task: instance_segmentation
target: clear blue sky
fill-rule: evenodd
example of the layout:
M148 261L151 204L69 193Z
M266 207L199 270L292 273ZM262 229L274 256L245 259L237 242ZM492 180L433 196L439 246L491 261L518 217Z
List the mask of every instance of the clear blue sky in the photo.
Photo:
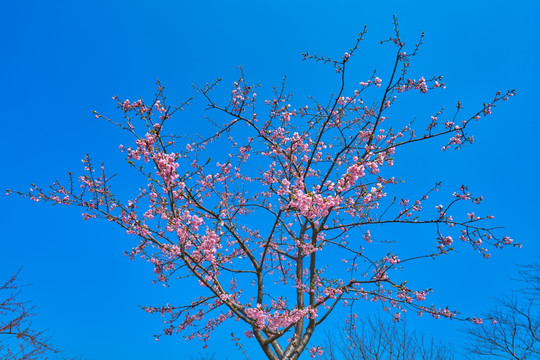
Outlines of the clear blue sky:
M405 108L406 116L453 105L461 99L466 111L475 111L497 91L516 88L519 94L473 128L476 143L457 152L441 153L437 144L414 147L398 156L395 171L408 182L402 189L418 194L438 180L444 180L443 192L451 193L463 182L485 197L483 212L493 214L506 233L524 245L522 250L495 251L491 260L484 260L465 246L443 261L410 268L410 277L435 289L432 300L460 310L465 315L475 315L492 306L496 297L516 286L509 279L515 275L515 264L533 263L540 253L540 237L536 228L540 186L538 91L539 28L534 23L540 11L538 1L329 1L136 1L6 1L1 12L2 56L1 122L3 127L0 187L26 190L31 182L45 186L69 171L80 172L82 158L88 151L96 161L105 161L109 169L122 169L122 155L115 149L125 138L109 124L92 117L93 108L113 117L118 115L110 96L133 99L152 96L158 77L166 87L168 98L181 100L194 94L190 84L202 84L221 76L230 84L237 76L236 66L242 65L248 78L270 90L286 74L298 105L309 95L324 96L336 90L337 80L330 67L302 62L300 54L305 51L340 57L353 43L358 32L367 24L369 34L350 66L354 84L368 77L374 66L384 75L390 60L376 42L392 34L392 13L400 19L402 37L412 43L425 31L425 46L414 60L412 75L443 75L448 89L422 101L424 108ZM197 289L164 289L152 284L152 267L142 262L131 262L121 254L132 247L133 239L108 223L82 221L79 209L36 204L18 197L0 197L0 274L2 278L23 266L20 282L31 284L22 294L37 306L36 327L48 328L55 344L71 356L81 355L86 359L188 359L202 351L200 343L186 343L178 336L156 343L151 336L160 330L160 318L144 314L136 305L155 305L165 302L181 302L183 294ZM456 322L411 319L415 327L459 346L463 337ZM216 360L238 358L228 337L231 329L241 333L244 329L225 328L211 344L210 351L220 353ZM205 115L197 105L186 113L183 121L198 125ZM432 233L418 233L432 240Z

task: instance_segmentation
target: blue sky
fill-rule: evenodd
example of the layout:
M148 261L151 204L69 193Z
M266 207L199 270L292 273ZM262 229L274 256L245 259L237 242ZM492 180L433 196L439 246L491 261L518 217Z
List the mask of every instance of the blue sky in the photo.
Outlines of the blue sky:
M410 268L411 277L436 289L432 299L460 310L464 315L475 315L491 307L498 296L517 286L510 280L516 273L515 264L533 263L540 254L540 238L536 230L540 167L538 152L539 117L537 113L539 74L537 67L539 28L533 24L540 8L536 1L505 2L501 1L352 1L192 2L170 1L94 1L22 1L5 3L0 22L3 50L0 60L3 83L1 94L4 155L0 159L0 188L27 189L30 183L46 186L69 171L81 172L81 159L88 151L97 162L105 161L109 169L125 170L117 145L127 140L112 126L91 116L94 109L112 117L120 115L110 97L117 94L122 98L150 97L154 92L156 78L163 82L169 99L184 99L194 94L191 84L203 84L223 76L226 85L237 79L240 64L251 81L261 83L267 91L287 74L289 87L299 105L311 94L322 99L336 89L338 80L330 67L301 61L303 51L339 57L348 50L365 23L369 31L350 67L351 85L368 77L375 66L384 77L392 60L376 42L391 35L393 13L399 18L402 38L413 44L423 30L427 34L419 56L413 59L411 76L443 75L447 89L402 109L407 117L463 102L466 111L475 111L498 90L517 89L519 95L495 109L494 114L473 126L476 143L457 152L440 152L438 144L423 144L399 153L394 170L408 182L402 189L416 196L440 179L449 195L462 183L484 196L483 212L495 215L497 223L524 248L494 252L492 259L486 261L466 247L444 260ZM16 197L0 197L0 274L3 278L23 266L19 282L31 285L22 294L37 307L36 327L48 328L55 344L72 356L82 355L85 359L186 359L202 351L200 343L187 343L177 336L156 343L151 336L160 330L160 318L144 314L136 305L150 305L181 299L184 293L193 289L164 289L151 283L154 274L147 263L130 261L121 254L132 247L132 239L108 223L82 221L79 210L33 203ZM411 319L412 324L425 332L459 345L463 339L458 322ZM221 352L217 359L233 359L239 357L227 335L235 327L223 330L210 346L210 352ZM185 113L178 131L192 131L203 122L205 114L198 103ZM129 187L129 175L123 179ZM418 233L431 239L431 234Z

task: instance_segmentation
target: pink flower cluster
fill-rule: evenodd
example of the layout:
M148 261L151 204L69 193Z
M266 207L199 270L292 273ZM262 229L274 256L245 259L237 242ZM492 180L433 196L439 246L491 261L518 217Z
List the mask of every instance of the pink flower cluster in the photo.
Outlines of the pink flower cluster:
M313 346L313 347L309 349L310 354L311 358L316 358L314 357L321 356L323 353L323 348L319 346Z
M160 176L163 180L164 185L169 189L174 187L174 182L180 177L176 171L179 165L176 161L176 157L175 153L168 154L160 152L154 155L154 159L158 170L156 174Z
M329 196L325 197L318 193L307 193L297 188L289 204L290 208L295 208L299 210L301 215L310 219L314 219L328 215L331 208L340 204L342 200L340 197Z
M207 230L206 235L202 237L202 242L193 253L194 258L198 260L199 262L203 260L209 261L212 265L216 265L216 254L217 250L221 248L220 242L220 238L217 233L212 230Z
M255 322L259 330L262 330L266 328L275 331L279 329L287 328L292 325L297 323L301 319L307 317L313 319L317 318L317 308L307 307L304 309L299 309L285 310L281 312L277 311L277 310L272 313L262 309L260 304L255 308L249 308L245 309L245 312L248 317Z
M398 91L401 92L405 92L414 89L420 90L423 94L428 92L428 86L426 81L424 77L422 77L418 80L412 79L407 79L407 83L398 87ZM439 87L440 86L438 82L436 80L434 88L435 87Z

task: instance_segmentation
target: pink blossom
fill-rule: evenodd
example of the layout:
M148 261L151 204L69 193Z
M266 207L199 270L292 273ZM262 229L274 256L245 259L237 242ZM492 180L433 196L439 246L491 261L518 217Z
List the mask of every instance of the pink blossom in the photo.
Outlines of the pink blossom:
M474 317L473 318L471 321L476 324L481 324L483 323L483 319Z

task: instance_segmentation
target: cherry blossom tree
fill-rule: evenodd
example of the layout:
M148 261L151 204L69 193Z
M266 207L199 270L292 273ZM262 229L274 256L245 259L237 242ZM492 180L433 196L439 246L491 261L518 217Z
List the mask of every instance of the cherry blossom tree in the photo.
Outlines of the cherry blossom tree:
M29 308L25 302L19 300L20 294L19 288L16 282L16 278L19 272L16 272L3 283L0 287L0 358L7 360L22 360L45 359L49 356L59 353L59 350L52 346L48 337L41 331L35 330L32 325L31 319L34 315L33 308Z
M390 171L400 150L405 146L438 138L445 140L442 150L458 149L473 141L468 129L481 118L489 115L498 104L514 95L515 91L499 92L474 113L463 115L461 102L451 114L444 109L435 112L421 125L410 122L390 111L403 93L423 94L444 89L441 77L408 77L411 60L417 55L423 35L415 46L407 46L400 37L396 19L393 35L380 43L395 47L395 57L387 78L379 78L376 73L360 82L356 90L347 90L347 69L366 33L362 31L353 47L338 59L304 53L304 59L330 65L340 81L337 91L327 103L293 106L285 85L275 88L272 97L263 101L257 100L258 85L249 85L242 71L234 84L228 101L220 102L213 94L221 79L196 89L217 119L210 121L216 130L210 135L180 135L173 120L192 100L170 106L159 81L157 95L151 101L114 99L123 114L123 120L115 120L95 111L95 117L107 120L134 137L134 145L120 147L131 167L141 175L141 191L125 202L113 194L112 182L103 165L96 167L88 155L83 159L85 174L76 178L70 173L67 183L56 182L47 190L33 185L29 192L19 194L34 200L82 207L84 219L102 218L123 228L139 241L128 254L132 258L140 257L152 263L157 280L167 286L182 283L200 286L199 296L183 303L144 307L148 313L159 313L167 318L167 326L158 337L181 332L188 339L208 340L212 331L224 322L235 320L245 325L245 337L255 340L269 360L297 359L306 349L314 356L321 352L320 347L307 347L313 335L339 305L362 301L380 302L396 322L407 309L437 317L459 318L457 311L425 302L432 289L408 287L406 279L400 280L396 271L412 261L449 254L458 246L469 246L487 258L489 249L515 245L509 237L500 235L485 222L493 217L476 215L473 211L460 212L461 204L473 206L483 200L463 186L444 204L432 203L429 215L422 212L430 196L440 189L440 183L416 199L389 197L387 192L401 182ZM410 257L390 252L382 256L371 249L380 241L374 229L385 224L432 227L436 238L431 251Z

